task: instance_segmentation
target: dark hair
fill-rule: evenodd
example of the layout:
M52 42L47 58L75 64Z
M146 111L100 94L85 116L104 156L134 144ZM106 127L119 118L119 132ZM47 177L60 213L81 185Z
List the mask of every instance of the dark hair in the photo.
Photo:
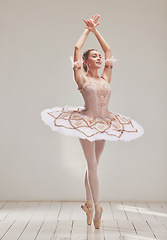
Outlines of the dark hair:
M86 50L85 50L82 56L82 58L83 60L87 60L89 55L90 51L95 50L97 51L97 49L88 49ZM83 68L86 73L87 71L87 65L83 62Z

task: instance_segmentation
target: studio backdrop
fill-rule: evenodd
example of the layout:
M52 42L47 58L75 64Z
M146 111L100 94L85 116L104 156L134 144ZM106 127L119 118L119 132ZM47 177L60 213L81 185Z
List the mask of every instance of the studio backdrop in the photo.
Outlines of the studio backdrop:
M0 65L1 97L0 166L0 201L7 201L28 201L45 200L68 201L81 201L85 199L84 178L87 165L78 139L74 137L55 132L42 122L40 112L44 109L59 106L83 106L83 100L75 82L69 56L74 54L74 45L85 29L83 18L87 20L93 15L100 14L99 20L100 24L97 28L110 47L112 54L118 61L114 63L111 81L111 96L108 110L131 117L144 127L144 135L140 138L129 142L115 141L117 142L107 141L98 166L98 172L100 188L100 201L167 201L167 153L166 148L167 140L166 136L167 108L166 104L167 74L166 66L167 54L167 0L130 0L80 1L76 0L68 1L45 0L39 1L13 0L0 0ZM103 52L95 36L90 33L82 49L82 53L88 48L96 48L104 56ZM104 66L98 72L100 76Z

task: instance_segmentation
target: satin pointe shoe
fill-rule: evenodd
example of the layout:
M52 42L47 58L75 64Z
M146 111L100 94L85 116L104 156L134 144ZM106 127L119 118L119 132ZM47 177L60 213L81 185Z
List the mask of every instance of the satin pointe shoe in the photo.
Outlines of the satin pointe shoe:
M100 214L100 216L98 220L96 221L93 219L95 229L99 229L101 225L101 219L103 211L103 209L100 205L100 202L95 202L94 204L95 208L95 212L99 212Z
M92 224L93 214L92 212L91 214L93 207L93 201L91 200L87 200L84 205L81 205L81 209L82 208L85 213L86 211L87 219L87 224L90 225Z

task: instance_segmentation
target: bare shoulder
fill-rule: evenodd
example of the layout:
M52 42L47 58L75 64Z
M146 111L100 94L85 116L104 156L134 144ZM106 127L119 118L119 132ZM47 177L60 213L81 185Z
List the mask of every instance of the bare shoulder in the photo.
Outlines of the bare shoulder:
M74 74L74 78L78 86L78 89L82 89L83 86L87 80L87 78L84 72L81 67L82 66L82 62L81 49L76 47L75 46L74 55L74 61L76 64L77 65L73 67Z
M112 82L111 81L111 74L109 77L106 73L105 75L105 71L104 70L101 76L101 78L107 82L108 83Z
M73 68L74 70L74 77L76 84L77 82L78 88L78 89L82 89L83 86L87 80L87 77L86 76L81 68L77 69L78 68Z
M113 66L105 64L103 71L101 75L102 79L103 77L109 84L111 82L112 70L112 68ZM108 50L105 52L104 51L105 57L105 59L107 59L111 58L112 54L111 55L111 50L110 49Z

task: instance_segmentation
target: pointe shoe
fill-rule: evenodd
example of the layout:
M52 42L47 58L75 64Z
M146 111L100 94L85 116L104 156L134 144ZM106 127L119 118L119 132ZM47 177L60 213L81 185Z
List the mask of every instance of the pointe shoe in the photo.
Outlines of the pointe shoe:
M92 224L93 214L91 214L90 210L93 209L93 201L91 200L87 200L84 205L81 205L81 208L84 209L82 210L86 212L87 218L87 224L90 225ZM89 203L90 206L88 207L87 203Z
M96 221L93 219L95 229L99 229L101 225L101 219L103 211L103 209L100 205L100 202L94 202L95 210L96 211L101 212L99 219Z

